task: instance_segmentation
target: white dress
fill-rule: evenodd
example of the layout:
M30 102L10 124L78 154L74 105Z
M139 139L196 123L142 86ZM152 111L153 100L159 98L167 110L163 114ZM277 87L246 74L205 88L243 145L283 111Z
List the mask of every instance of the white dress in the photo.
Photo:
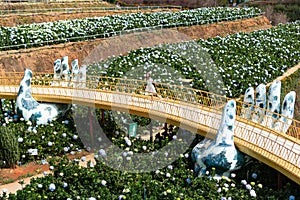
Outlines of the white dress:
M150 78L147 80L147 85L145 90L146 92L146 96L149 92L150 96L152 94L156 94L157 93L155 88L153 84L153 80L154 79Z

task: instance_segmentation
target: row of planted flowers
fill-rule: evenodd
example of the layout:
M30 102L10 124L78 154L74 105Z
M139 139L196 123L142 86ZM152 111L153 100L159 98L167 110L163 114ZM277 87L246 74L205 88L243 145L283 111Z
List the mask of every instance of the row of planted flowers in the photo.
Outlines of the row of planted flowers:
M130 51L127 55L123 56L113 57L88 67L88 73L94 75L104 75L112 77L124 77L142 80L145 79L146 72L151 71L154 82L163 82L171 84L183 85L186 78L194 80L188 84L197 89L208 90L215 93L224 94L230 97L237 97L250 86L256 86L261 83L265 83L270 82L298 63L300 60L300 21L289 24L281 25L265 30L261 30L248 33L239 33L225 37L217 37L212 39L160 45L150 48L143 48Z
M188 26L198 24L205 24L220 21L225 21L237 19L247 18L259 15L262 12L256 8L242 8L238 9L228 8L220 8L201 8L193 10L186 10L178 12L167 12L145 13L137 13L90 18L69 20L34 24L23 25L16 27L0 27L0 47L2 50L11 49L28 48L34 46L41 46L72 41L80 41L88 39L93 39L97 37L108 37L114 35L119 35L121 31L128 31L141 28L148 28L160 26L167 28L177 26Z

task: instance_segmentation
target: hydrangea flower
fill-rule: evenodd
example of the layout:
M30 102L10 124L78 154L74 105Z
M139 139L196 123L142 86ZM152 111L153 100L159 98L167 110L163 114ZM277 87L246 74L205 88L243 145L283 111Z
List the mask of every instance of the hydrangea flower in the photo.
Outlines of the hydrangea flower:
M51 183L49 186L49 190L52 192L55 191L56 187L55 184Z
M189 178L187 178L186 181L188 184L191 184L191 179Z
M173 166L172 165L168 165L168 167L167 168L171 170L173 169Z
M257 174L256 173L252 173L252 178L255 179L257 178Z
M127 157L127 152L123 152L122 155L123 157Z
M289 200L295 200L295 196L291 195L289 196Z
M103 186L106 186L107 182L104 180L102 180L101 183Z
M244 186L245 184L246 186L247 182L246 180L242 180L241 182Z
M246 186L246 190L247 188L248 190L252 189L252 186L250 184L246 184L245 188Z
M67 188L68 187L68 183L64 182L63 184L63 188Z
M46 160L41 160L42 165L44 165L48 163Z
M256 193L255 190L251 189L250 192L250 196L255 197L256 197Z

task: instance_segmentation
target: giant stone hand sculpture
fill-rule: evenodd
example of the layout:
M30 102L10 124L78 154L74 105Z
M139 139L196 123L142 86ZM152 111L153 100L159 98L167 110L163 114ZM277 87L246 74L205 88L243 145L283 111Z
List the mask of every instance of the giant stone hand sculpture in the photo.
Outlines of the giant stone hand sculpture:
M254 91L253 87L249 87L246 91L244 97L244 102L241 114L245 119L251 119L252 115L251 117L252 114L254 102Z
M296 96L296 92L292 91L286 95L282 104L281 116L277 122L275 124L275 130L280 131L284 133L286 133L292 123L292 119L294 115L294 108Z
M294 107L296 95L294 91L289 92L285 97L280 111L280 98L281 82L277 80L272 83L269 88L268 93L268 98L266 98L266 85L260 84L256 89L256 95L254 113L253 111L252 120L253 122L261 124L269 128L274 129L277 131L285 133L287 132L291 124L294 113ZM247 106L243 106L241 114L241 117L249 119L249 112L251 112L251 109L248 109ZM249 99L246 99L250 96L249 93L250 90L252 95L252 87L251 87L246 90L244 100L244 104L249 104ZM279 114L282 116L279 119ZM244 114L247 113L247 115Z
M54 75L53 80L54 78L52 85L56 85L55 86L59 85L59 81L61 78L61 70L62 72L61 67L61 61L62 60L58 59L54 61Z
M80 72L78 63L78 59L76 59L71 62L72 70L72 79L73 87L77 87L77 85L79 81L79 74Z
M257 123L262 123L265 115L266 103L266 86L265 84L261 84L256 87L255 102L255 106L253 115L252 120Z
M274 81L270 86L268 92L268 101L267 106L266 115L265 119L263 123L268 127L270 128L274 128L274 124L277 119L278 119L278 115L276 114L280 113L280 99L281 85L281 81Z
M79 69L79 83L78 87L80 87L85 88L86 86L86 73L87 69L86 65L82 65Z
M207 169L211 169L213 166L216 170L217 175L223 176L221 175L229 176L230 171L238 169L244 164L244 158L242 154L235 148L234 141L234 132L236 113L236 104L234 100L231 100L227 102L223 111L220 127L214 140L209 139L205 139L194 147L192 151L192 158L195 162L195 171L199 172L199 176L205 175Z
M16 100L16 103L17 113L22 116L26 120L32 121L36 122L37 125L42 124L46 124L50 121L57 118L62 112L63 111L59 111L58 107L52 104L43 104L39 103L32 97L31 86L32 75L32 71L28 69L25 69L23 78L21 81L19 89Z
M72 70L70 72L68 61L68 56L63 56L62 60L58 59L54 61L54 74L53 81L51 85L54 86L61 86L68 87L66 86L81 87L85 87L86 85L86 67L87 66L83 65L79 68L78 61L78 59L73 60L71 63ZM70 74L72 74L72 80L70 75Z
M61 61L61 78L64 78L65 82L62 83L62 86L68 86L68 83L70 79L70 71L68 61L68 56L64 56Z

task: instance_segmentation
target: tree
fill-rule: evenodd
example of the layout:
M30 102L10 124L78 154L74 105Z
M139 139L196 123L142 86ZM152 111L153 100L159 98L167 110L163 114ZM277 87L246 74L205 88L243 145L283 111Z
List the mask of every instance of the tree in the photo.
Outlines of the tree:
M12 130L5 127L1 127L0 130L0 161L5 161L7 167L14 168L15 168L17 160L18 161L20 157L20 155L19 148L17 139L15 135L12 131Z

